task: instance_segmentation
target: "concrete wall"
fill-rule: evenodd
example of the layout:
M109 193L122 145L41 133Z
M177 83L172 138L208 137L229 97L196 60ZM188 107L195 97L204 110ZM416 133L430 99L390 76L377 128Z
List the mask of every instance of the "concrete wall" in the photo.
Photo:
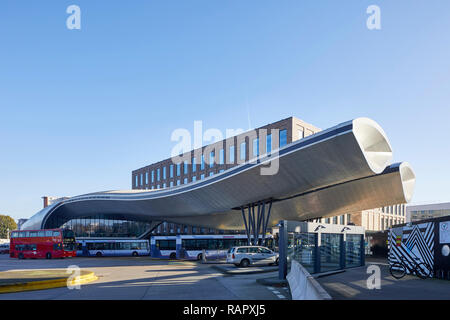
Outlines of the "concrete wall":
M287 278L290 287L292 299L295 300L331 300L332 298L309 273L303 266L296 261L294 259L291 263L291 269L289 273L286 278Z

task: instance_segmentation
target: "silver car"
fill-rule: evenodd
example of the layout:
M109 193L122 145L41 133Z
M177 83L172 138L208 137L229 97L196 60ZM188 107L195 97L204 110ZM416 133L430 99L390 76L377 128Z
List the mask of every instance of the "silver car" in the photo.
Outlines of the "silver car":
M265 247L259 246L241 246L237 247L233 247L228 251L227 256L227 263L232 263L236 265L236 266L247 267L250 265L262 264L271 265L273 264L278 265L279 255L271 250Z

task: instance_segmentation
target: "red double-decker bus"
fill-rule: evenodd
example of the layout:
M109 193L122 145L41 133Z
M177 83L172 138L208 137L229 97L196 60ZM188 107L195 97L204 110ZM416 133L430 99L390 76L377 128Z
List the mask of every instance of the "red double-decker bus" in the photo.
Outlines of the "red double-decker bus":
M59 258L72 257L76 256L76 242L74 232L68 229L47 229L43 230L22 230L12 231L10 239L10 257L22 259L29 258L45 258L49 259L54 258Z

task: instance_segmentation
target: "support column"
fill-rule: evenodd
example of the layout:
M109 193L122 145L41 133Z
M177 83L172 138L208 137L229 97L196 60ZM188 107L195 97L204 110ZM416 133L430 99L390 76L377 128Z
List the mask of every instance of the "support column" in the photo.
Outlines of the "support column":
M287 221L285 220L281 220L279 224L280 225L279 230L279 245L278 243L279 249L279 279L281 280L286 279L287 271Z
M272 204L272 200L268 201L260 201L256 203L251 203L247 205L241 207L241 211L248 240L248 245L258 245L265 244L265 236L267 229L269 221ZM266 214L266 210L265 210L267 202L269 203L269 207L267 211L267 217ZM261 241L259 239L259 235L263 235ZM247 210L247 218L246 215L246 208Z

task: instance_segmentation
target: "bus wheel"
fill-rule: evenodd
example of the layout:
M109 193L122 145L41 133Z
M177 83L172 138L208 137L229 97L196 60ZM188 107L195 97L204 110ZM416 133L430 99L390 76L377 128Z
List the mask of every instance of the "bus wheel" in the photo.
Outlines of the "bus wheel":
M197 259L198 261L202 260L203 257L201 252L199 255L198 253Z
M135 250L132 254L132 256L137 257L138 255L138 254Z
M51 259L52 257L51 253L49 251L46 255L46 259Z
M169 257L170 259L175 260L176 258L176 253L172 252Z
M23 253L19 253L18 258L19 259L24 259L24 257Z
M97 252L96 255L97 257L101 257L102 255L102 253L101 252Z

